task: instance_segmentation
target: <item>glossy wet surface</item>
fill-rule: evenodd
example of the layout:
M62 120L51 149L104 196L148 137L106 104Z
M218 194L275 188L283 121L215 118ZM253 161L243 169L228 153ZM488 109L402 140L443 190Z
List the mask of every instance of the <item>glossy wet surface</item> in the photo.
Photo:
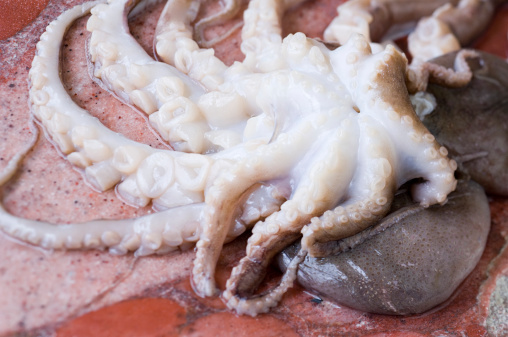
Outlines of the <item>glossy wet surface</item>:
M508 249L504 249L508 235L508 198L491 198L490 205L492 216L492 229L480 263L441 310L414 317L401 317L373 315L338 306L310 295L297 286L286 295L280 305L270 313L256 318L240 317L228 312L219 298L201 299L194 294L188 281L194 255L192 250L177 254L136 259L132 256L113 256L106 252L47 252L17 243L0 233L0 332L0 336L10 336L29 331L32 335L87 336L290 336L346 335L352 336L487 336L487 330L494 336L508 335L506 288L508 284ZM85 221L97 218L124 218L146 213L151 209L133 209L117 199L114 192L97 193L84 183L80 173L63 160L46 139L41 136L33 152L27 157L15 180L2 189L4 202L10 212L24 217L60 223ZM77 0L51 1L38 18L13 37L0 41L0 170L17 151L21 151L30 139L27 74L35 51L35 44L48 23L66 8L81 2ZM70 30L63 47L62 70L67 89L77 102L110 127L134 139L157 147L164 146L146 126L145 119L113 98L88 78L83 50L87 33L84 29L86 20L79 20ZM335 14L334 5L339 1L321 0L308 3L286 17L285 31L301 26L311 36L319 36L323 29ZM504 6L498 13L489 31L476 44L480 48L507 58L508 7ZM246 242L243 237L224 248L217 277L222 288L232 267L242 257ZM131 22L133 33L148 51L152 51L151 38L155 22L151 20L162 7L155 5L150 11ZM236 48L240 39L237 33L228 42L217 46L218 54L228 62L242 57ZM271 284L276 282L279 274L275 269L270 272Z

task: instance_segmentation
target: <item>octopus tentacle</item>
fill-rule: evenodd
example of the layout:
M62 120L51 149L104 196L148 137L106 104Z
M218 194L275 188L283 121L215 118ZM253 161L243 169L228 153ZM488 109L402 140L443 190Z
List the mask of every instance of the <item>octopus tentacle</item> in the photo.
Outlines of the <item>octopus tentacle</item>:
M123 102L134 105L148 115L150 123L161 136L177 150L198 153L214 151L218 148L227 148L237 144L241 137L229 128L240 129L237 124L245 124L249 116L247 112L247 104L244 98L232 89L221 91L214 90L224 81L223 74L227 66L214 56L212 49L200 49L192 39L190 23L196 15L198 2L178 0L168 1L158 24L157 47L164 61L175 65L179 70L167 64L155 61L148 55L129 33L127 25L122 23L128 10L129 1L115 0L106 5L94 8L87 27L92 33L89 48L95 76L99 82L109 90L114 92ZM206 93L204 89L190 78L197 80L211 91Z
M52 140L71 163L84 170L87 180L100 191L108 190L118 184L118 192L126 201L137 206L145 206L153 199L164 208L174 207L196 202L202 202L207 173L213 161L212 157L154 149L147 145L130 140L122 135L113 132L85 110L76 105L69 96L62 84L59 75L59 47L66 29L76 18L85 14L81 6L63 14L49 26L37 45L38 55L34 58L29 75L31 80L30 97L33 113L41 122ZM171 203L166 202L166 194L171 195ZM190 171L196 172L189 176Z
M322 216L313 218L310 224L302 229L302 250L308 251L309 255L313 257L322 257L337 252L324 250L327 242L339 240L357 234L373 224L388 213L397 186L395 170L393 168L396 157L388 135L381 134L376 127L376 122L367 116L359 118L360 126L360 138L359 153L366 158L362 162L366 163L357 168L355 175L349 188L348 195L352 196L333 210L325 212Z
M205 39L204 32L209 26L223 23L230 19L234 18L241 8L239 0L226 0L226 6L219 12L213 15L204 18L198 21L194 26L194 40L201 46L206 48L210 48L227 38L243 25L243 21L236 24L225 33L220 36L216 37L211 40Z
M428 83L434 83L449 87L462 87L468 84L472 78L473 74L467 62L467 58L472 58L479 57L479 54L473 50L463 49L456 54L454 65L454 69L450 69L430 62L412 62L409 70L413 76L409 77L408 85L408 89L410 92L425 91Z
M406 1L399 2L395 1L380 2L368 0L353 0L339 6L337 10L339 14L326 29L324 35L326 41L337 41L344 45L353 33L361 33L370 41L379 41L389 26L395 24L419 20L416 28L408 37L408 46L413 58L410 69L410 80L407 87L412 94L418 91L425 91L429 81L453 87L463 86L470 81L472 74L469 69L454 71L430 64L424 61L461 49L461 45L465 45L469 43L484 30L494 12L495 7L506 0L480 0L426 1L422 2ZM372 48L379 49L379 45L371 43ZM457 61L465 63L463 59Z
M234 308L240 313L264 312L282 296L282 290L290 286L290 275L280 286L265 295L271 298L263 307L259 307L263 301L258 296L250 297L264 277L267 266L275 255L298 238L303 227L313 218L321 214L342 199L346 193L355 168L353 151L349 150L358 148L357 127L351 120L347 118L328 140L318 154L314 165L310 166L304 174L291 198L281 206L281 210L272 214L263 221L256 224L253 229L246 250L247 254L233 270L226 286L226 290L223 295L230 308Z
M195 18L199 9L200 2L191 0L169 0L165 6L157 25L155 39L155 48L157 53L162 60L167 63L175 66L181 72L187 74L192 78L199 81L209 90L217 89L218 86L224 82L223 74L226 70L226 65L214 55L214 50L200 48L198 44L193 39L193 31L191 23Z
M382 221L355 234L336 241L314 242L312 248L314 257L319 257L331 254L339 254L353 249L359 245L389 228L398 223L405 217L421 212L424 208L418 204L414 204L403 211L399 210L394 212L384 217Z
M409 49L414 58L424 61L455 51L468 44L484 30L493 14L495 7L504 0L457 0L413 1L408 0L394 1L352 0L338 6L338 15L325 30L324 37L326 41L344 44L353 34L358 33L363 35L370 41L380 42L383 37L390 27L399 24L420 20L414 31L409 34L408 41Z
M336 16L325 30L324 37L326 41L337 42L344 45L350 37L355 33L359 33L363 35L368 39L372 41L379 41L391 26L408 22L415 21L424 16L430 15L439 7L450 1L448 0L418 1L406 0L388 1L356 0L352 0L342 4L337 7L338 16Z
M181 248L185 248L196 241L199 236L200 217L203 209L203 204L194 204L144 216L135 219L113 220L98 220L75 224L57 225L42 221L21 219L8 213L0 202L0 229L12 237L30 244L40 246L47 249L102 249L109 248L110 252L117 254L124 254L128 252L134 252L138 257L155 253L164 254ZM5 182L16 172L21 156L11 159L8 166L0 175L0 186Z
M211 296L217 293L214 279L215 269L221 250L234 219L236 209L238 208L241 195L250 187L255 183L255 180L248 179L242 180L242 183L231 184L233 179L238 178L240 169L235 170L228 170L228 177L222 176L216 179L213 186L208 189L206 197L207 206L205 210L204 225L201 237L196 245L197 249L193 272L193 287L196 293L201 296ZM232 189L223 189L224 184Z
M101 220L84 223L58 226L46 222L21 219L11 215L0 204L0 219L1 229L15 238L50 249L109 248L112 252L119 253L134 251L140 256L155 252L162 253L176 249L186 242L193 242L197 239L199 219L203 205L197 204L178 209L173 209L166 212L149 215L137 219L121 220ZM126 144L134 149L150 152L148 146L130 141L108 130L94 118L74 104L59 81L58 70L58 50L66 27L77 18L87 13L97 2L77 6L64 13L48 27L37 46L38 54L35 58L30 72L31 86L30 96L33 104L33 111L47 129L49 135L71 162L75 160L71 149L79 148L76 133L69 137L69 130L90 128L98 138L103 136L105 144L108 140L110 145ZM3 184L9 180L15 172L26 151L15 156L0 175L0 183ZM31 148L37 138L35 136L27 150ZM87 125L71 128L76 124ZM67 104L63 109L62 102Z
M431 16L420 20L416 28L408 37L408 46L409 50L414 57L424 60L428 60L460 49L461 47L470 43L486 28L495 10L495 5L494 1L473 0L462 0L457 4L447 3L436 9Z
M281 19L284 12L289 8L303 2L305 0L252 0L244 14L244 25L242 31L242 38L241 51L246 55L243 64L250 68L265 72L278 68L283 61L278 55L273 53L274 50L278 50L282 40L281 35L282 31L281 24Z
M298 267L304 260L307 255L307 251L301 250L293 259L288 266L278 286L265 292L262 294L245 298L234 295L232 291L228 289L224 292L223 297L228 308L235 310L239 314L247 314L254 317L258 314L268 312L271 308L276 306L280 301L285 293L292 287L297 276ZM229 282L230 287L234 287L235 282ZM251 265L256 264L251 261Z
M117 0L92 8L92 15L87 22L87 29L92 33L89 44L90 60L93 64L93 74L100 83L109 90L115 93L123 102L135 106L148 115L150 123L162 137L178 150L201 153L206 149L203 134L210 129L199 109L193 101L197 100L204 92L203 88L172 66L153 60L129 33L126 18L128 12L135 2L126 0ZM184 113L178 113L182 109Z
M353 93L364 98L357 101L360 112L367 114L391 130L390 136L397 147L397 151L412 159L399 164L407 166L405 174L396 176L398 186L407 181L416 178L423 178L427 180L413 188L413 197L424 205L444 202L448 193L455 189L456 183L453 173L456 168L456 162L448 158L446 148L440 146L435 139L424 126L415 113L405 86L405 82L407 74L407 59L391 46L387 46L384 52L369 56L368 41L360 35L356 35L342 48L333 52L335 59L334 66L343 72L350 73L357 72L357 76L351 77L347 82ZM359 78L367 79L362 86L354 85ZM397 141L408 136L411 141L407 142ZM355 66L362 61L364 66L355 70ZM425 153L425 156L416 157L413 153Z
M109 248L110 252L117 254L124 254L128 252L134 252L138 256L154 254L164 254L184 247L188 247L196 241L199 236L199 217L203 208L203 204L194 204L144 216L135 219L113 220L98 220L75 224L57 225L42 221L22 219L11 215L0 204L0 222L2 231L19 240L48 249L102 249Z
M290 132L279 135L277 139L271 143L254 147L254 151L249 151L249 145L245 145L247 153L245 160L234 163L227 169L223 169L206 190L205 197L206 207L204 217L204 224L199 242L196 245L197 249L193 272L193 285L196 292L202 296L210 296L217 293L214 278L215 268L227 233L230 229L242 194L250 187L260 181L266 181L282 177L295 163L299 159L301 151L310 146L301 135L305 133L310 135L319 133L318 128L307 118L302 121ZM287 151L288 146L299 151Z
M111 131L85 110L76 105L69 96L62 84L59 75L59 48L66 29L75 19L87 13L99 1L75 7L59 16L46 30L37 46L37 55L34 59L29 75L31 83L30 98L33 113L41 122L53 142L72 164L83 169L87 180L99 190L106 190L118 184L117 190L120 196L128 202L137 206L145 206L151 201L160 209L172 208L168 212L175 221L174 227L168 229L164 215L147 216L136 220L94 222L88 233L85 225L72 225L61 231L50 225L42 223L36 234L30 234L32 241L42 239L44 232L49 233L47 246L55 248L65 246L64 242L69 241L69 246L81 247L112 247L118 252L140 249L137 254L145 254L166 251L188 241L194 242L197 238L197 230L200 219L202 206L194 205L183 207L178 206L201 203L204 199L203 193L210 168L214 160L212 157L164 150L156 150L144 144L137 143ZM27 240L28 228L35 226L36 222L25 222L9 215L3 215L10 227L5 229L15 234L19 238ZM144 225L149 231L142 230ZM98 240L105 234L104 240ZM152 243L144 245L144 241Z
M239 130L238 124L245 124L250 116L245 98L235 92L234 88L226 87L219 88L226 80L226 69L230 76L235 76L234 72L215 56L213 49L203 49L193 40L191 23L197 14L200 2L185 0L170 0L166 4L157 24L155 40L155 49L162 60L176 68L204 86L209 92L200 96L195 105L188 103L194 112L193 117L188 121L182 121L189 125L186 127L179 118L173 118L174 112L178 110L178 105L174 108L172 103L168 101L169 109L164 106L157 112L150 116L150 121L160 129L166 129L169 141L174 137L193 139L203 145L200 152L214 151L218 148L228 148L240 142L240 136L233 129ZM200 128L192 128L196 123L193 119L197 121ZM203 118L207 125L202 124Z
M426 155L414 158L414 163L405 163L410 173L403 176L397 176L398 186L403 182L416 178L424 178L425 182L414 185L412 192L413 198L425 206L436 203L441 203L445 201L447 195L455 189L457 182L454 177L454 172L457 167L457 163L447 157L448 150L441 146L428 131L418 118L413 109L408 95L397 103L393 102L393 88L388 85L383 85L382 77L389 73L394 76L393 72L398 72L400 77L404 76L406 60L391 48L387 48L389 57L384 59L386 63L381 66L377 75L379 79L378 87L371 93L378 96L379 102L375 103L384 106L385 102L389 107L381 119L386 123L392 124L393 130L392 136L399 135L409 135L411 144L403 144L396 142L400 157L402 153L409 156L414 150ZM404 92L401 84L396 90L400 93Z
M8 162L4 169L0 173L0 187L6 184L15 174L21 162L34 147L39 137L39 131L31 118L30 123L30 128L33 135L32 139L26 147L21 151L16 153Z
M21 219L8 213L0 203L0 229L12 237L30 244L40 246L46 249L106 249L115 254L125 254L132 251L137 256L144 256L154 254L165 254L180 249L189 249L199 238L203 219L204 203L196 203L173 208L132 219L110 220L99 220L61 225L40 221ZM6 182L16 171L21 155L11 160L8 166L0 175L0 182ZM231 228L226 234L225 241L229 241L242 233L246 229Z
M434 17L428 17L420 20L415 30L408 37L408 48L416 61L420 60L425 61L445 54L451 52L459 50L461 47L460 43L447 24L440 20Z
M101 163L112 157L114 149L124 145L132 149L132 153L136 152L141 158L154 152L148 146L131 141L120 135L114 133L102 125L98 120L76 105L69 96L62 85L59 74L59 48L66 29L75 19L85 14L95 3L90 3L86 5L76 7L64 13L49 26L37 45L37 54L34 58L29 75L31 85L29 94L33 113L46 129L48 134L61 152L75 165L82 168L91 167L95 164L102 165L104 171L110 171L110 175L101 179L94 179L96 170L90 169L87 173L92 184L100 190L108 189L121 180L121 174L115 169L111 163L107 166ZM93 158L87 157L88 152Z
M337 9L339 14L326 29L324 35L326 41L337 41L342 44L346 43L350 37L357 33L364 35L368 41L378 41L386 31L382 26L387 27L391 25L419 19L424 16L433 13L431 17L420 20L418 25L408 38L409 49L413 57L409 70L408 90L412 93L419 91L425 91L429 81L453 87L459 87L469 83L472 73L467 66L464 57L475 57L474 52L468 52L458 55L456 65L466 65L457 67L455 71L426 62L430 59L460 49L462 44L470 43L473 36L477 36L485 27L493 13L494 1L467 0L455 1L410 2L402 7L403 2L385 2L380 3L369 0L353 0L341 5ZM475 20L473 25L463 24L472 20L461 20L470 15L477 8L480 12L481 20ZM370 43L372 48L377 52L382 47L375 43Z

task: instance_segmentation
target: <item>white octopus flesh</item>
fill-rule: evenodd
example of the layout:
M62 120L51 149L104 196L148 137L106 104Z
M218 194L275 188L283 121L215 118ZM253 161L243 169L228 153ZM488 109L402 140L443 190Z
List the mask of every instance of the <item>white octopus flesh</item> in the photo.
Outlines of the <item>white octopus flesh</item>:
M331 50L323 43L299 33L281 37L281 17L286 9L304 0L252 0L244 14L241 49L246 60L227 66L215 56L213 49L203 49L194 41L192 24L199 12L199 1L169 0L162 14L156 32L156 50L161 62L148 55L129 33L125 15L138 1L112 0L86 3L68 10L49 25L40 40L30 73L30 100L33 113L57 148L71 164L82 169L88 182L101 191L115 187L119 197L133 206L153 205L156 213L129 220L98 220L83 224L58 225L18 218L0 208L0 229L17 239L49 249L107 249L118 254L134 251L136 255L162 254L197 241L192 280L196 293L205 297L218 293L213 276L223 244L252 227L245 256L234 269L223 294L228 306L240 313L255 315L275 306L294 279L297 265L306 255L325 256L337 250L336 241L364 230L388 213L396 188L415 177L422 180L412 186L412 197L424 206L445 202L448 194L456 188L454 173L456 165L419 120L412 105L408 91L419 87L404 55L391 45L382 48L360 34L351 34L341 47ZM120 99L146 114L151 125L176 151L155 149L113 132L72 101L64 88L59 75L60 45L69 24L92 10L86 27L91 33L88 49L91 73L96 80ZM273 256L301 237L301 251L277 288L262 295L252 296ZM463 57L458 59L458 73L438 68L427 71L457 83L455 76L469 76ZM14 173L24 154L18 154L0 176L0 184L4 184Z

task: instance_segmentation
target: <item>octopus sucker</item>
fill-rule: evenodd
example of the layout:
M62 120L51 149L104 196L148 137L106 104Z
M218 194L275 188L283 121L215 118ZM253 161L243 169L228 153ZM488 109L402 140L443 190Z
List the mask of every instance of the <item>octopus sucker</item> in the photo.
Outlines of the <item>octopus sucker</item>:
M417 173L411 168L408 175L382 177L389 182L377 181L373 184L380 193L367 196L363 196L350 187L348 193L333 191L324 194L335 194L335 198L324 200L311 200L315 192L305 187L305 178L294 189L292 197L282 205L280 211L273 214L253 227L253 236L248 242L247 255L234 270L224 295L230 306L239 305L238 309L242 312L256 312L260 302L255 296L252 300L247 298L263 278L263 271L272 257L287 243L295 240L297 234L313 217L323 213L337 202L359 198L358 202L352 202L348 217L341 223L349 232L325 236L331 241L341 239L341 234L347 236L362 230L387 213L395 188L403 182L418 176L430 180L414 190L414 195L424 206L444 201L442 197L454 189L454 182L448 183L443 191L436 191L444 186L440 176L453 172L447 161L442 173L435 172L436 164L419 163L422 170ZM336 50L329 56L331 61L330 66L338 68L350 63L353 71L345 69L335 69L335 74L352 74L350 78L341 78L354 99L363 98L357 105L361 115L354 123L363 123L370 117L379 119L371 128L365 127L365 132L380 141L376 128L383 128L382 124L391 126L389 130L402 129L400 137L405 137L408 131L399 121L395 127L393 121L379 120L382 112L370 114L371 106L365 102L385 101L385 108L401 113L405 116L402 120L425 140L428 133L415 115L408 96L393 103L396 93L406 92L405 81L407 60L392 48L387 48L386 52L372 56L368 41L360 36L355 36L343 47ZM198 249L194 273L194 285L199 293L215 292L211 272L205 270L203 260L216 261L217 251L210 248L214 241L206 238L202 245L197 244ZM289 37L281 43L283 48L286 42L296 58L300 59L313 48L306 37L299 33ZM374 66L374 73L379 72L379 78L370 76L373 88L377 85L379 90L364 90L357 85L357 78L363 79L361 72ZM311 246L317 241L313 234L317 232L319 239L324 226L330 234L330 225L318 226L305 230L302 244ZM411 142L407 149L407 154L425 150L429 146L435 149L441 148L433 139L423 142ZM278 31L277 24L280 24L276 15L265 15L264 18L273 18L272 23L267 30L271 35ZM356 211L359 205L378 202L372 213ZM340 177L351 181L352 186L356 186L356 181L361 182L358 191L362 190L361 184L368 180L360 172L358 180L345 175ZM341 62L342 54L351 55L347 50L355 50L358 56L348 62ZM391 152L382 158L400 168L400 163ZM373 152L377 154L380 148L393 149L392 140L388 141L380 146L374 146ZM310 169L310 176L314 186L318 185L316 169ZM253 9L259 6L255 1L250 3ZM305 254L308 249L313 252L311 248L305 248L301 254ZM323 172L324 181L329 179ZM247 22L243 29L249 29ZM361 139L369 139L360 134ZM367 160L360 156L357 160ZM232 218L222 218L228 222ZM384 83L388 78L391 83ZM279 9L273 13L280 14ZM202 252L209 250L212 254ZM261 36L267 33L260 31ZM260 71L260 66L254 66ZM272 38L271 43L277 40ZM302 85L306 84L304 79Z
M49 137L70 162L83 169L85 177L91 185L100 190L106 190L118 185L118 190L123 199L139 207L148 204L150 200L155 199L154 204L167 193L172 195L171 208L162 206L163 212L129 220L101 220L81 224L57 226L42 222L32 221L21 222L4 212L2 225L5 231L26 242L26 233L33 230L38 240L47 248L108 248L112 251L119 253L135 250L140 256L168 250L168 246L176 249L183 242L195 242L199 235L198 223L202 212L202 192L204 188L203 176L210 166L210 159L196 160L192 155L172 151L156 150L146 145L132 141L108 129L95 118L75 104L65 90L60 80L58 62L59 46L67 27L77 18L86 14L98 2L77 6L64 13L51 25L37 46L38 54L34 59L30 75L31 80L44 76L46 84L42 89L34 85L30 91L33 112L45 129ZM143 238L149 235L165 236L166 225L175 224L168 233L174 232L175 239L164 240L156 247L143 244L143 240L134 245L132 237L138 235ZM199 185L192 184L185 170L197 171L201 181ZM162 167L161 163L174 162L176 172L184 172L175 175L168 166ZM197 193L185 192L190 186ZM178 182L179 178L186 181L183 185ZM36 71L44 69L43 75ZM183 155L191 157L177 159ZM65 241L72 242L66 247Z
M424 61L457 50L468 44L486 28L496 8L504 0L491 0L487 1L475 0L455 0L451 1L441 0L420 2L414 1L387 1L353 0L337 6L338 15L326 29L324 35L326 41L334 41L344 44L353 33L360 33L371 41L379 42L392 26L400 25L418 21L416 28L408 36L409 49L414 58Z
M459 88L449 88L435 84L430 84L428 92L436 99L435 109L422 117L423 122L441 144L445 145L449 156L454 159L454 163L462 173L470 175L472 179L481 184L488 194L506 196L508 185L506 165L508 157L506 153L507 133L505 132L507 128L506 107L507 101L507 80L508 76L506 60L494 56L483 52L479 52L479 57L468 62L474 71L474 77L467 87ZM440 57L432 62L451 67L456 61L456 53ZM485 125L485 129L480 128L469 131L470 125ZM460 99L451 98L452 93L460 93ZM488 104L484 99L478 100L474 97L488 97ZM452 122L452 118L456 118L460 122ZM484 132L489 134L485 137ZM492 182L488 180L495 178Z
M426 66L427 75L413 78L406 56L392 46L380 47L361 34L353 34L338 48L331 50L323 43L300 32L282 37L281 20L285 11L304 0L251 0L244 14L241 49L246 60L227 66L215 56L213 49L202 49L195 40L192 25L199 11L199 1L173 0L168 2L157 24L155 46L160 62L149 56L130 34L125 19L137 1L112 0L85 4L65 12L49 26L38 44L30 75L30 99L33 113L57 148L69 162L84 172L85 179L97 189L103 191L114 188L121 199L136 207L152 205L156 213L125 220L98 220L81 224L59 225L17 218L2 210L0 220L4 231L21 240L50 249L107 249L119 255L134 251L136 255L161 254L196 243L196 255L191 277L195 292L202 296L216 296L215 269L225 243L252 227L245 256L233 270L223 295L229 308L254 316L276 305L295 279L298 266L307 256L318 257L344 251L344 240L366 230L389 213L397 189L406 182L418 179L411 187L412 196L421 208L444 203L457 184L454 175L457 165L421 122L414 109L409 94L421 86L414 83L436 79L448 85L467 82L468 67L464 60L476 54L466 51L459 57L454 72ZM92 10L87 26L91 34L87 49L92 77L119 99L144 113L152 126L176 151L155 149L112 132L71 100L59 78L59 50L67 27L76 19ZM277 287L260 295L254 294L274 256L299 239L302 247ZM9 168L1 182L7 181L20 157ZM220 13L203 24L223 19Z
M443 55L450 52L459 50L461 47L469 44L485 29L494 13L496 5L502 1L461 0L455 5L448 3L444 4L435 10L430 17L425 18L419 21L414 32L409 35L408 40L408 47L411 53L419 58L427 60Z
M504 0L483 1L479 0L444 1L417 2L411 1L375 1L353 0L337 6L338 15L329 25L325 31L324 36L326 41L332 41L344 44L352 35L360 33L367 38L376 52L391 41L383 41L383 36L390 27L407 24L418 20L418 24L408 37L408 48L413 58L409 70L408 90L412 93L426 90L427 83L432 82L449 86L462 87L470 81L472 75L471 71L466 65L465 59L479 56L475 52L462 50L456 59L455 71L427 62L431 59L455 51L468 44L486 28L498 5L502 4Z
M304 133L317 135L319 129L310 127L310 121L304 120L295 126L291 133L282 139L278 139L268 144L259 147L252 153L253 157L236 164L232 169L223 171L207 190L205 201L208 205L205 211L205 224L201 238L197 245L197 250L193 273L194 287L197 293L208 296L216 293L215 283L213 278L215 266L228 230L233 219L234 212L239 207L236 203L241 195L250 187L258 181L267 181L279 178L289 171L299 158L299 153L295 151L286 151L285 142L300 149L308 149L310 145L300 135ZM280 229L276 235L281 236L284 229L284 224L277 223ZM290 205L287 201L281 206L283 210ZM278 216L279 212L271 214L268 218ZM256 234L256 227L260 226L258 222L252 231ZM276 160L279 164L273 165Z
M130 251L138 255L146 255L156 253L160 251L168 252L177 249L185 241L194 242L199 234L199 219L196 219L196 214L201 214L203 204L195 204L143 216L135 219L113 220L98 220L77 224L56 225L46 222L19 218L8 213L0 203L0 224L2 231L19 240L48 249L104 249L109 248L110 252L117 254L124 254ZM15 174L20 163L30 150L37 140L37 129L35 129L34 136L30 144L26 149L12 158L0 175L0 187L9 181ZM149 238L154 236L158 239L163 239L157 247L151 247L149 243L134 238ZM173 240L178 234L182 238L178 241ZM166 239L168 233L172 234L170 238Z
M164 63L153 60L134 39L129 33L127 23L125 18L129 11L138 1L115 1L94 7L86 28L92 33L90 38L89 49L92 73L100 84L116 95L124 102L134 106L149 116L150 123L160 135L176 149L194 152L203 152L206 148L202 137L194 137L194 133L202 133L208 128L204 121L203 116L198 113L194 101L205 93L203 88L197 83L174 68ZM170 120L178 113L182 116L176 119L180 126L175 126ZM185 110L183 114L177 112L181 109Z
M155 49L159 57L165 62L174 66L179 70L193 78L199 81L209 89L215 89L219 85L223 83L223 73L226 69L225 64L215 56L213 49L201 49L193 38L193 32L200 34L201 28L197 27L195 31L191 25L195 19L200 6L200 2L192 1L170 0L166 5L157 24L155 40ZM214 21L222 19L223 15L207 19ZM204 23L207 21L199 21Z

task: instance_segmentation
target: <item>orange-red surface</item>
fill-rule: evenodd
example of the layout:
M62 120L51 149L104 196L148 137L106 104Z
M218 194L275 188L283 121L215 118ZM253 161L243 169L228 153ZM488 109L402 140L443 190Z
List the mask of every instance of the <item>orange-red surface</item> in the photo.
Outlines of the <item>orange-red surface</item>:
M37 17L50 0L4 0L0 2L0 11L1 15L0 24L0 41L13 35L24 27Z

